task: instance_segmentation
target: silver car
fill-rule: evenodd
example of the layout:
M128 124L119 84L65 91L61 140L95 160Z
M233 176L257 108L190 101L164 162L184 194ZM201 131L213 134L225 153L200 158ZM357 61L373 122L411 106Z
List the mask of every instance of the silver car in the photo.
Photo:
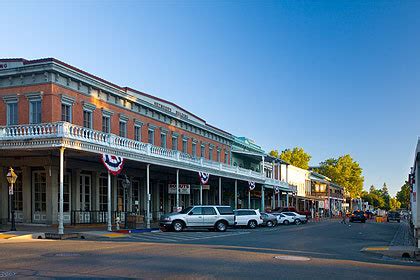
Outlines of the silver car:
M166 229L171 229L177 232L179 232L187 228L203 228L214 229L221 232L226 231L227 227L235 225L235 216L231 206L218 206L202 205L200 206L196 206L188 207L179 212L162 215L160 219L160 227Z

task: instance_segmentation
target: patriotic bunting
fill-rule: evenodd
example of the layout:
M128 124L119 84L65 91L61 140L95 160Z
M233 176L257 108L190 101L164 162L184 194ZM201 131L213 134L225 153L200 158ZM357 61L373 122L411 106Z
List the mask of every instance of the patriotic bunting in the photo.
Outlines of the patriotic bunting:
M210 177L209 173L199 172L198 172L201 184L207 184L207 183L209 180L209 175Z
M122 157L106 154L102 154L101 159L103 163L109 172L114 175L117 175L122 171L124 160Z

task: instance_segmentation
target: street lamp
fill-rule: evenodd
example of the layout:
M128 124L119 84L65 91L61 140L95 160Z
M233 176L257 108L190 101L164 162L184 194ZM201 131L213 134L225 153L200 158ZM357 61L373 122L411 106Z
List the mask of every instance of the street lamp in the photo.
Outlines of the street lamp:
M16 231L15 222L15 211L14 202L13 198L14 192L13 188L18 176L17 176L12 167L10 167L9 171L6 176L9 183L10 184L9 189L9 198L11 210L11 231Z
M122 181L123 190L124 200L124 217L125 219L124 224L124 228L127 229L127 224L128 226L127 219L127 196L126 198L127 189L130 185L130 182L126 174L125 173L124 178Z

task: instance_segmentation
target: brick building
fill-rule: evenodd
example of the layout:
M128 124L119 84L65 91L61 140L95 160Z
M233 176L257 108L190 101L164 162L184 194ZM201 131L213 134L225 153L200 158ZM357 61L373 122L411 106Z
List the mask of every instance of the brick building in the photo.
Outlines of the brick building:
M229 133L206 123L203 119L170 102L130 88L116 85L53 58L35 60L15 59L0 59L0 202L0 221L5 224L10 218L6 174L11 165L18 175L14 196L15 216L18 222L56 224L60 216L59 189L63 188L63 223L105 223L108 219L108 204L111 208L113 219L121 213L130 212L146 218L157 219L161 213L170 211L176 207L184 207L195 204L229 204L236 208L237 194L231 190L248 188L248 182L255 182L259 189L273 189L280 187L287 191L284 183L274 177L268 178L261 167L249 169L231 165L232 147L235 137ZM108 154L124 158L124 167L121 176L110 176L100 160L101 154ZM200 182L198 172L210 173L209 182L203 187ZM126 175L129 185L123 183ZM176 193L172 193L174 183Z

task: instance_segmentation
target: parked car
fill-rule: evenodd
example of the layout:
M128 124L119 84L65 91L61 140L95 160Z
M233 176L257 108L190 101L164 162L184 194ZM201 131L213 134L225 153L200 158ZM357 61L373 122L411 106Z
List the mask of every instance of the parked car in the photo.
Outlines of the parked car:
M350 222L361 221L359 222L365 223L367 218L365 213L363 212L365 211L357 210L355 211L354 211L350 217Z
M162 215L160 219L160 227L166 229L171 229L177 232L179 232L187 228L203 228L214 229L221 232L226 231L227 227L235 225L235 216L231 207L218 205L215 206L207 205L205 206L196 206L188 207L179 212Z
M253 229L257 227L259 225L263 224L263 218L259 211L260 210L248 209L239 209L234 211L236 219L236 225L239 226L246 226L249 228Z
M388 212L387 218L387 222L392 221L397 221L399 224L401 217L400 213L393 211L389 211L391 212Z
M309 211L297 211L297 209L293 207L277 207L272 210L272 213L292 212L293 212L297 213L301 215L305 215L308 220L311 216L311 212Z
M268 227L272 227L276 225L277 225L277 217L275 215L268 213L261 213L261 214L263 221L263 225L267 226Z
M290 224L294 223L294 220L292 216L288 216L282 213L273 213L277 218L277 224L289 225Z
M282 212L281 214L291 217L292 217L293 221L293 223L298 224L296 225L303 223L307 223L307 219L306 215L302 215L298 213L294 212Z

